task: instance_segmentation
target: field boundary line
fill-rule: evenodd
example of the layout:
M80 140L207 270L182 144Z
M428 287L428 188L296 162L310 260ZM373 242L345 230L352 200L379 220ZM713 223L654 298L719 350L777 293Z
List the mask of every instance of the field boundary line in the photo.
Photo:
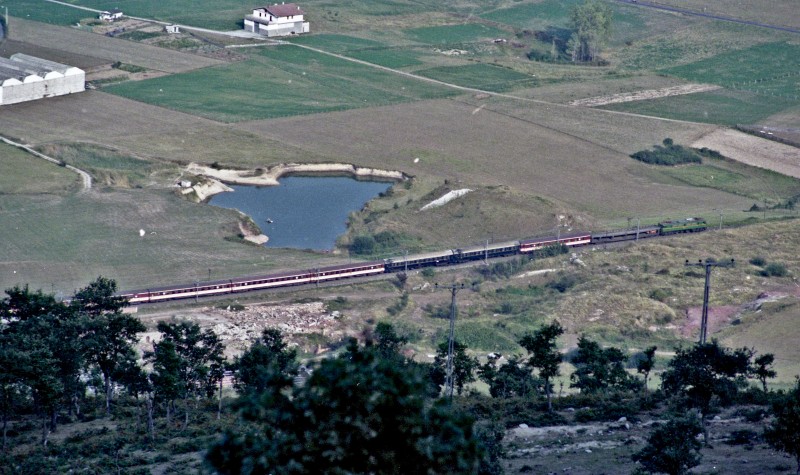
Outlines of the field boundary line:
M82 180L82 188L81 192L86 192L92 189L92 176L87 172L71 165L65 164L64 162L48 156L37 151L27 145L16 142L4 137L0 136L0 141L12 146L19 148L35 156L64 167L79 174Z

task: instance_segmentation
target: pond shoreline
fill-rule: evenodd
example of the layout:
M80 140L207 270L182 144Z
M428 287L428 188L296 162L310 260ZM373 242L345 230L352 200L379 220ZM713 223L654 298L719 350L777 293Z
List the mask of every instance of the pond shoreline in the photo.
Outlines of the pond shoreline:
M184 194L192 194L194 199L200 202L209 202L213 196L222 193L233 191L229 185L237 185L263 187L280 185L279 178L290 176L342 176L365 181L390 181L399 182L411 178L402 172L355 166L351 164L335 163L302 164L294 163L274 165L265 169L243 170L225 169L191 163L185 169L186 173L200 177L200 180L191 180L195 183L190 187L180 190ZM244 226L240 223L240 234L244 240L260 245L266 244L269 239L262 231L258 225L251 221L249 226Z
M393 181L404 181L410 177L400 171L384 170L341 163L316 163L302 164L296 163L278 164L265 168L258 168L254 170L244 170L220 169L191 162L186 168L186 172L219 182L221 186L206 186L201 189L195 188L199 201L205 201L213 195L231 190L224 183L241 185L264 186L277 186L281 177L292 175L317 176L350 176L356 179L381 179Z

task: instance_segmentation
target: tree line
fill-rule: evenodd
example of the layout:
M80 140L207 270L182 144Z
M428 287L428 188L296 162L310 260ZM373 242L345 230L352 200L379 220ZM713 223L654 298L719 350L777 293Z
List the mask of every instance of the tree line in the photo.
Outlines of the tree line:
M115 296L116 282L101 277L76 293L70 302L57 302L52 296L20 286L8 290L0 305L0 403L3 421L3 461L12 460L8 428L25 420L38 421L38 445L44 448L62 420L80 420L82 410L99 402L106 417L121 417L115 411L121 399L137 409L133 417L145 442L153 444L173 433L191 434L190 426L215 407L219 433L204 453L207 466L220 473L501 473L502 437L509 424L492 424L476 410L486 398L468 389L478 378L487 385L492 401L519 401L518 408L541 404L547 421L559 421L556 409L571 401L554 388L565 358L557 342L565 331L556 320L524 335L518 341L525 355L492 355L482 365L460 341L454 344L453 380L458 395L455 402L442 397L446 376L448 344L442 342L431 365L402 356L407 342L389 323L379 323L359 341L351 339L337 356L302 364L278 330L267 329L242 354L228 361L220 338L213 331L185 321L161 321L156 328L161 335L143 355L136 352L137 335L146 329L138 319L121 311L127 302ZM647 445L633 456L646 472L684 473L699 462L700 440L708 441L706 422L719 408L748 398L774 401L774 421L764 435L771 445L800 459L800 383L789 393L771 393L767 381L775 376L772 354L757 355L748 348L728 349L715 342L679 349L662 372L660 389L648 390L648 381L657 361L654 345L638 354L634 365L638 377L626 369L627 354L582 335L568 359L575 369L569 376L569 387L597 412L607 411L622 399L628 412L633 398L641 405L665 402L682 410L653 431ZM226 370L232 374L236 398L223 404L222 383Z

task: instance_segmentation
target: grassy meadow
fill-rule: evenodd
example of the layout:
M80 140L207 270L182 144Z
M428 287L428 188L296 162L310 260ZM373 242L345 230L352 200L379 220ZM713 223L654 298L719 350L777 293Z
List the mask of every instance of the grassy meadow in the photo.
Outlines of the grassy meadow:
M45 195L49 194L60 195L71 193L81 189L81 178L74 172L44 160L17 148L3 143L0 146L0 195Z
M301 48L280 47L264 49L247 61L214 68L208 68L185 74L162 77L146 81L130 82L107 87L107 91L132 99L174 109L212 119L229 122L319 113L391 104L401 102L450 96L456 93L452 89L399 76L362 65Z

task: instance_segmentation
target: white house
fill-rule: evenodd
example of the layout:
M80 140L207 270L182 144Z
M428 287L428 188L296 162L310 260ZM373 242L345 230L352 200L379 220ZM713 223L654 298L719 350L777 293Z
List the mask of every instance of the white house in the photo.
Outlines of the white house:
M309 22L304 21L304 12L294 3L271 5L254 9L252 15L246 15L244 21L244 30L270 37L291 35L307 33L310 31Z
M99 14L99 18L100 20L112 22L119 19L123 18L123 12L119 9L116 8L110 11L104 11Z
M179 25L171 24L167 25L165 25L164 29L167 33L172 34L176 34L180 33L180 29Z

